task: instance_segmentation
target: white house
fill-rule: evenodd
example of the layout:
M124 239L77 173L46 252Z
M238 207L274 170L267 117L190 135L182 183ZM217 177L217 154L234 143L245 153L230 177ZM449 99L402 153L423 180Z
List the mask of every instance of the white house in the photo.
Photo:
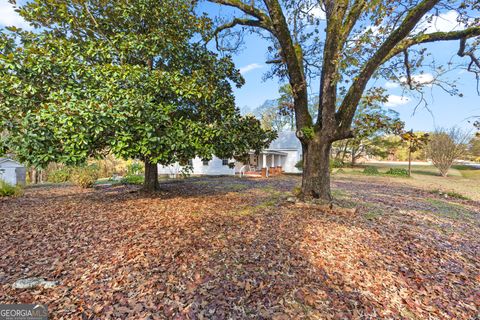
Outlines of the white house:
M268 149L264 149L257 156L253 151L250 155L250 159L249 163L244 163L230 159L222 159L215 157L208 161L203 161L199 158L192 159L190 164L193 168L192 174L197 175L233 175L248 172L253 173L257 172L260 174L263 169L271 173L276 172L272 169L280 170L287 173L300 173L301 171L295 166L302 157L302 151L300 142L296 137L295 132L280 132L278 138L271 143ZM162 175L176 176L182 172L183 167L177 163L169 166L158 165L158 173Z
M26 179L26 168L19 163L9 158L0 158L0 179L12 185L20 184L21 185L25 185Z

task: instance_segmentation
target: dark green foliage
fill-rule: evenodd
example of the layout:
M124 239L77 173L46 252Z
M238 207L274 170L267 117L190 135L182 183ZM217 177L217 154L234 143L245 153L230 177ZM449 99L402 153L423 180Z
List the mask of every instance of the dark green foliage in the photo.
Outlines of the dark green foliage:
M364 168L363 173L367 175L379 175L379 172L377 167L372 166L368 166Z
M121 183L125 184L129 184L140 185L144 183L144 176L142 175L128 175L123 178L122 177Z
M127 176L130 176L139 175L143 173L144 173L144 166L143 164L138 162L136 162L129 164L127 167Z
M407 177L409 176L408 171L407 169L399 168L391 168L385 173L388 175L396 176L401 177Z
M303 159L302 159L298 161L295 165L296 168L300 170L303 170Z
M274 138L274 132L262 130L259 121L251 117L242 117L234 101L232 86L242 86L244 80L229 57L220 57L205 47L202 40L210 31L211 22L205 16L195 16L195 3L187 0L174 0L158 1L148 0L111 2L104 7L95 2L86 1L79 5L67 5L63 2L37 0L26 3L20 10L21 15L33 24L42 25L42 29L35 33L13 29L0 34L0 114L8 116L0 118L0 127L8 132L7 148L23 162L41 167L53 162L80 166L93 157L102 157L109 153L124 159L137 159L165 165L177 162L184 162L197 156L207 159L215 155L222 157L242 156L252 150L261 150Z

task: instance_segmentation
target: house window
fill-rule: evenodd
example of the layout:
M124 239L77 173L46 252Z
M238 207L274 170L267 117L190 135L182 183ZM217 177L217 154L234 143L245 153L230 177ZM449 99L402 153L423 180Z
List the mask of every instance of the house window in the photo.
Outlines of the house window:
M209 165L209 161L207 160L203 160L202 162L204 166L208 166Z
M229 159L222 159L222 165L229 165Z

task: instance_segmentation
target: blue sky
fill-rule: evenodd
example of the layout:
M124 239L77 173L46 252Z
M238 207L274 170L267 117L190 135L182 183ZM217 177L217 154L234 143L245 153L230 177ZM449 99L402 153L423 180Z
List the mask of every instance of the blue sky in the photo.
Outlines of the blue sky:
M457 85L464 96L461 98L457 96L452 96L435 86L425 86L424 96L428 104L428 109L421 107L415 108L420 100L419 97L412 96L410 92L403 92L401 88L395 87L385 81L378 81L376 85L389 87L390 101L384 106L399 112L401 118L409 129L430 131L437 127L445 127L458 126L469 130L474 127L468 122L468 118L480 114L480 97L477 93L475 75L459 70L454 70L442 79L457 80ZM245 112L259 106L266 100L278 97L279 79L273 78L263 81L263 77L270 67L265 62L268 42L256 35L246 33L244 49L233 57L235 63L242 73L247 83L241 88L235 90L237 103ZM455 57L458 47L458 41L452 42L435 43L427 47L433 53L437 62L446 64L453 57L456 62L467 61ZM451 10L433 21L429 32L456 30L460 27L456 21L456 15ZM203 10L212 15L222 14L230 17L234 11L212 4L203 4ZM419 81L428 81L431 76L426 71L423 76L418 77ZM318 93L318 84L312 84L311 92Z
M401 119L406 122L407 129L422 130L433 130L436 126L445 127L458 126L468 129L473 128L466 119L476 115L480 115L480 98L476 90L476 83L474 75L460 70L455 70L448 75L446 79L458 79L458 86L464 97L453 96L434 86L426 86L425 95L430 111L421 106L414 112L420 98L406 94L398 87L384 81L378 82L375 85L387 86L390 94L390 102L385 106L399 112ZM243 111L247 112L259 106L266 100L278 97L279 82L277 78L272 78L264 81L262 78L269 68L265 63L268 42L254 34L246 34L243 50L233 56L235 64L241 71L246 81L245 85L239 89L235 89L235 93L237 104ZM24 20L14 12L7 0L0 0L0 26L15 25L21 27L28 27ZM433 52L438 62L445 63L454 56L458 49L458 42L445 42L429 45L429 50ZM459 27L455 21L455 16L453 12L447 12L435 23L435 28L443 30L452 30ZM212 14L220 13L230 17L233 11L213 4L203 4L202 9ZM420 76L417 80L428 82L431 76L427 71L424 75ZM311 87L311 92L319 92L315 84ZM459 58L454 59L458 62L463 61Z

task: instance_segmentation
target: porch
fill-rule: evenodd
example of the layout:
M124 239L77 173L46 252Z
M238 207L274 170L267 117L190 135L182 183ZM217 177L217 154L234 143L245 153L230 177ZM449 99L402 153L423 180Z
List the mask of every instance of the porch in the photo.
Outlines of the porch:
M239 171L240 176L244 175L249 176L263 177L264 178L278 175L282 174L283 170L282 168L286 160L288 154L284 152L271 150L262 150L259 154L251 153L250 156L249 163L242 166Z

